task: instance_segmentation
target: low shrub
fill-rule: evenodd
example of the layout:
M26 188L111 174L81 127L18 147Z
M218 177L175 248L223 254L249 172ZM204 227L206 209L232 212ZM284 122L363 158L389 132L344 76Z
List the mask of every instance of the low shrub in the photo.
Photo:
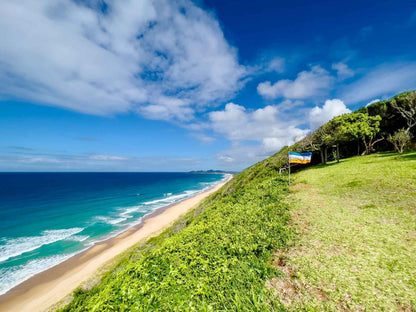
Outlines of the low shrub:
M152 248L134 250L115 268L105 276L100 284L90 290L79 290L74 293L74 300L60 311L260 311L279 311L284 309L276 300L271 300L270 293L265 286L266 280L280 273L268 263L274 250L285 246L291 234L287 226L289 218L288 207L281 200L283 195L287 193L287 180L278 174L279 164L273 164L273 157L242 172L220 190L208 198L194 211L188 214L181 222L184 228L178 232L170 229L157 238Z

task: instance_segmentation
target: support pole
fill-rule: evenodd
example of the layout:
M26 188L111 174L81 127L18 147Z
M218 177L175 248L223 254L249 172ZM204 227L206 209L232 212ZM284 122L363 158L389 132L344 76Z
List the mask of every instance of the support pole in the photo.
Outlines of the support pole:
M290 185L290 156L288 151L288 159L289 173L289 187Z

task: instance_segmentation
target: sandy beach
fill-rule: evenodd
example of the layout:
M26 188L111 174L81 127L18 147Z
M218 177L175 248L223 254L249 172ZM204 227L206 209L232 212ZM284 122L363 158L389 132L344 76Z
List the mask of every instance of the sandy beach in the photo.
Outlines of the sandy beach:
M223 186L227 182L222 182L214 187L178 203L159 209L143 218L143 222L139 225L131 228L116 237L98 243L89 249L73 257L50 269L36 275L19 285L0 297L0 311L17 311L21 312L26 311L31 312L47 310L51 306L62 300L81 284L92 278L97 274L99 269L115 257L129 248L142 241L158 234L169 226L176 220L190 210L202 200ZM227 181L232 178L231 174Z

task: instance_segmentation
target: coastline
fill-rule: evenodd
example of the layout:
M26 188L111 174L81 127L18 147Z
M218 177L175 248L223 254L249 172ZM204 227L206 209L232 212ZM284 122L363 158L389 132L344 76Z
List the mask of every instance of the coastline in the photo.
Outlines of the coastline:
M141 223L126 230L118 235L102 241L88 249L43 272L39 273L13 288L5 294L0 296L0 311L42 311L46 310L63 299L80 285L94 277L100 269L126 250L140 242L148 239L159 234L181 216L185 214L205 198L219 189L230 180L234 176L230 174L227 179L206 190L177 203L162 207L143 217Z

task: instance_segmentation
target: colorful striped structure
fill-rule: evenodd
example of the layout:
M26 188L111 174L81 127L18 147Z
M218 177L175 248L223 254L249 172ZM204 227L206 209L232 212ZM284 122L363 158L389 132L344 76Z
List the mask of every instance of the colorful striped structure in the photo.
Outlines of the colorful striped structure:
M289 163L292 164L292 163L297 164L306 164L311 162L312 153L311 152L305 153L297 153L289 152Z

